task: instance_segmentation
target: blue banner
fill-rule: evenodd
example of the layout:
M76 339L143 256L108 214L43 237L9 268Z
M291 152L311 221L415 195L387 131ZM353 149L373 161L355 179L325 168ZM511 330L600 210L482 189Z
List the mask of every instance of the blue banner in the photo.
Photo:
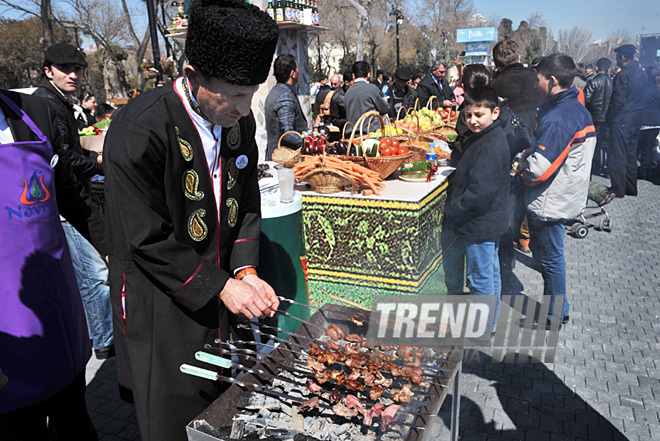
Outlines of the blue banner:
M490 49L490 42L479 42L475 43L466 43L466 51L465 56L475 56L490 55L491 50Z
M459 29L457 31L457 43L487 42L497 42L497 29L493 27L488 28Z

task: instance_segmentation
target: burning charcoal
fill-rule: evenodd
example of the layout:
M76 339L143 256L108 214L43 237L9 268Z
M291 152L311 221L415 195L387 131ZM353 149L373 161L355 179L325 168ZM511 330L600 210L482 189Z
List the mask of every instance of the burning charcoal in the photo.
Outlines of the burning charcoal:
M256 392L243 392L239 398L236 406L238 409L259 410L257 409L265 408L272 411L276 411L281 409L281 404L279 400Z
M329 399L329 401L333 403L338 403L343 397L343 396L339 390L340 389L336 389L330 394Z
M319 405L319 398L320 397L316 396L311 399L307 401L306 401L299 406L297 407L300 409L310 409L317 408Z
M348 423L340 425L333 430L333 434L336 436L340 436L346 433L351 429L352 425L353 424Z
M211 435L217 438L220 434L219 430L215 428L211 425L204 419L202 419L193 421L193 427L197 430L206 434Z
M259 417L267 419L270 418L271 413L272 412L265 408L261 408L258 413Z
M369 320L368 316L365 314L360 312L356 312L356 313L351 314L350 319L353 323L360 327L364 326Z
M234 420L232 424L231 434L230 435L230 439L242 439L244 436L245 425L245 421L241 420Z
M329 326L326 330L326 334L332 339L336 341L340 340L345 334L345 332L338 326L333 324Z
M397 413L401 406L396 404L391 404L382 411L381 420L381 427L384 432L387 427L391 424L394 419L395 414Z
M349 409L341 403L338 403L333 406L333 411L335 415L344 417L349 419L354 417L358 415L358 410L356 409Z

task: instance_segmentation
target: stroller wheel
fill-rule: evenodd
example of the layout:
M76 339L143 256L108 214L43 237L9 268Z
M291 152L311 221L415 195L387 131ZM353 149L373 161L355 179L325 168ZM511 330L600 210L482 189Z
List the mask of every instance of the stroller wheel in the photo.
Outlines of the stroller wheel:
M604 218L600 220L599 229L602 231L611 232L612 230L612 220L609 218Z
M588 234L588 228L585 224L575 223L571 228L571 233L575 238L582 239L586 238Z

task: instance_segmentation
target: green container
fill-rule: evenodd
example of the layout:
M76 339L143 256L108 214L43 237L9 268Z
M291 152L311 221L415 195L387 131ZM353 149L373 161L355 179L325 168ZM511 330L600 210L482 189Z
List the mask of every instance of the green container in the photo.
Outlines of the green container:
M259 276L272 286L277 295L305 304L309 304L309 297L306 273L306 261L302 212L302 197L296 191L293 202L286 204L279 203L279 192L262 199L262 225L260 241L260 253ZM267 324L281 328L289 332L295 332L302 323L281 314L277 314L273 317L262 320ZM280 309L302 320L308 320L311 314L310 308L280 301ZM287 334L279 333L279 338L288 338Z

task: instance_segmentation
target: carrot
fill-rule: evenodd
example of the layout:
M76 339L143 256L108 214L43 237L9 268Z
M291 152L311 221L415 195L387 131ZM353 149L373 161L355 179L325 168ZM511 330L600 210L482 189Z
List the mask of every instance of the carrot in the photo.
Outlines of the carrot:
M366 174L363 174L363 179L364 177L365 182L373 191L376 195L380 195L380 193L376 186Z
M364 191L362 192L364 196L366 196L374 194L374 191L370 189L364 189L366 190L362 190Z

